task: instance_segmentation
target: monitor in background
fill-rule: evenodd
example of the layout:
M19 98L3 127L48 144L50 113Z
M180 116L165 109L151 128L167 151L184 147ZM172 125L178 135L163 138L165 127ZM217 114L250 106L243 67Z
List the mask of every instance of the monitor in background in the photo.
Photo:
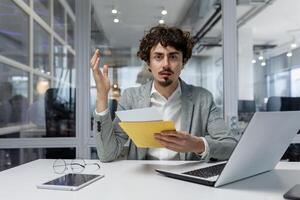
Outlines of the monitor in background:
M251 119L256 110L256 105L254 100L238 100L238 111L239 121L249 122Z

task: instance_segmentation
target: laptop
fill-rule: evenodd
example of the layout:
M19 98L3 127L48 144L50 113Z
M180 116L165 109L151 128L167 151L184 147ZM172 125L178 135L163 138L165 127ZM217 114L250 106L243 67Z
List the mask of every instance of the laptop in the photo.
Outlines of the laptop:
M300 117L300 111L288 111L286 112L256 112L249 123L239 142L227 162L215 163L199 163L176 166L171 166L160 169L156 169L156 171L168 177L174 178L206 185L210 186L217 187L272 170L276 165L295 136L300 129L300 125L299 121Z

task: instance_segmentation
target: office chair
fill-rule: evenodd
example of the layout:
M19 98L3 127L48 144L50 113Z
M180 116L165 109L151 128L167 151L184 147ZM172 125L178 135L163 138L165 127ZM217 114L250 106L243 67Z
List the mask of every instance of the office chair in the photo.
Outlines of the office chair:
M268 98L268 101L266 105L266 110L269 111L299 111L300 109L300 97L283 97L273 96ZM292 143L288 148L284 154L282 158L283 159L287 159L290 161L300 161L300 144L296 143ZM300 134L300 131L297 133Z
M76 129L75 131L76 124L76 120L75 115L76 117L75 88L51 88L46 91L45 96L45 106L46 128L46 137L75 137ZM50 148L46 150L46 158L56 158L54 159L60 158L71 159L75 158L75 148L66 148L52 149Z

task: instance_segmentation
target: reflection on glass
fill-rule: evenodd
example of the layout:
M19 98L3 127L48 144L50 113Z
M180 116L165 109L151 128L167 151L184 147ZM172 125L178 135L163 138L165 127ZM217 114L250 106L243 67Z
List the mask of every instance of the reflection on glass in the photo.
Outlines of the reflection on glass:
M68 75L65 80L68 84L69 83L74 86L75 84L76 78L75 74L76 70L74 64L74 55L70 52L68 50L67 59L67 63Z
M75 0L67 0L67 2L72 10L74 14L76 12L75 9Z
M53 58L54 70L54 76L60 80L62 80L64 75L64 71L66 71L67 65L66 67L67 55L67 49L61 44L56 40L54 40L54 54Z
M27 115L27 111L29 104L28 96L29 88L29 81L28 77L29 77L28 73L4 64L0 63L0 70L1 74L0 79L0 89L1 93L0 98L0 127L4 127L11 126L19 124L22 124L26 122ZM0 134L6 134L5 132L1 133Z
M37 14L38 15L47 23L50 24L50 1L48 0L34 0L34 10Z
M75 108L75 89L70 88L66 87L67 88L52 88L48 89L45 95L46 129L46 137L74 137L75 135L76 122L75 115L76 117Z
M34 22L34 68L45 74L50 75L50 58L49 60L50 54L50 37L49 33L44 30L38 23Z
M74 159L76 155L76 149L74 148L24 148L20 149L0 149L0 171L2 171L22 164L38 159Z
M36 138L38 133L40 136L45 135L45 94L48 89L49 89L50 85L50 81L46 79L35 75L33 79L34 91L33 98L33 102L30 106L28 110L28 114L29 122L34 123L32 124L36 125L35 129L39 129L39 133L36 132L36 137L35 135Z
M63 7L60 2L61 1L53 1L54 6L53 10L54 8L54 29L57 34L63 39L65 39L65 12Z
M67 19L67 41L69 45L73 48L74 48L74 22L70 17L68 14Z
M1 0L0 8L1 12L0 25L0 54L4 56L12 59L26 65L29 65L29 16L16 5L13 1L7 0Z

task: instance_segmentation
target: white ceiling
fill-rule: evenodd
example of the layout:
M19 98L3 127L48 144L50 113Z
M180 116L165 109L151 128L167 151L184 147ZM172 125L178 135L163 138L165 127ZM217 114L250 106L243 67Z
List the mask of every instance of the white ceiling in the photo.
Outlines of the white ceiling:
M252 28L253 33L255 41L255 43L274 43L277 45L282 45L287 42L291 42L293 35L300 39L300 0L275 0L272 4L267 7L248 22L245 26Z
M158 19L162 16L160 12L163 6L168 10L168 14L164 19L168 25L183 25L182 22L192 9L191 6L194 6L195 0L107 0L94 0L95 15L99 21L97 23L101 24L104 34L108 40L111 48L122 48L126 47L133 48L137 47L145 31L154 25L158 25ZM274 44L278 46L288 45L292 40L292 36L295 36L298 41L300 40L300 0L275 0L262 11L250 19L242 26L243 28L247 27L253 30L253 38L254 44ZM237 6L237 12L238 18L242 17L248 11L256 6L260 6L263 4L251 3ZM117 24L113 23L113 15L110 11L114 5L121 13L117 15L121 22ZM215 33L222 34L220 21L210 32L207 36L211 35L215 35ZM193 31L201 29L199 27L193 27ZM200 16L197 14L193 16Z
M111 1L103 0L94 0L93 2L95 14L99 20L103 29L105 35L109 41L112 48L137 47L139 43L139 40L143 37L145 29L147 30L154 25L158 25L158 21L162 15L161 16L161 11L163 7L167 9L168 13L164 18L165 22L169 25L175 25L185 17L187 10L192 2L192 0L115 0ZM120 13L116 15L120 20L119 24L113 23L114 16L111 12L114 5L118 9Z

